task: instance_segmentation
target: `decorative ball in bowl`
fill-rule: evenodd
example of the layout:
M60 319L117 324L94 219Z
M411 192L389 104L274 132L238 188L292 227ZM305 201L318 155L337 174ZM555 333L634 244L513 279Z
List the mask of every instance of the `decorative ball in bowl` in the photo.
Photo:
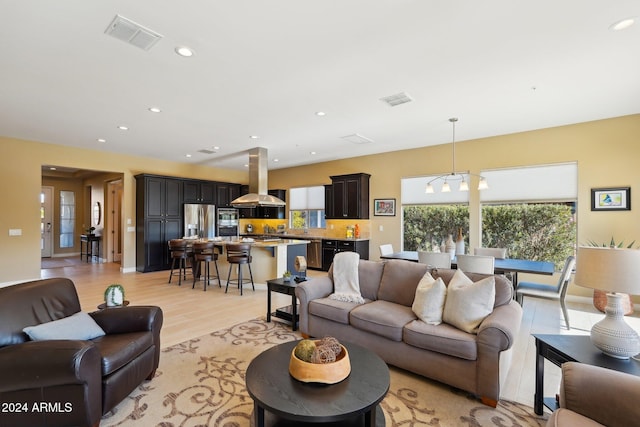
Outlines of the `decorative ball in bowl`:
M347 349L333 337L326 337L320 340L315 340L305 339L300 341L292 351L289 366L289 371L292 376L301 382L314 383L335 384L347 378L351 370L349 355Z

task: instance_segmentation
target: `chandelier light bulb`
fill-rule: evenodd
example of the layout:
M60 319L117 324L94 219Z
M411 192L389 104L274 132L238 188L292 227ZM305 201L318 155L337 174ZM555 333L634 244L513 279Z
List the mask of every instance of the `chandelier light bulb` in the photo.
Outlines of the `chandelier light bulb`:
M486 178L482 177L481 178L479 182L478 189L479 190L489 189L488 184Z
M428 194L432 194L434 193L434 189L431 183L428 183L425 189L425 193Z
M451 191L449 183L446 181L445 181L442 186L441 192L449 192Z
M469 191L468 183L466 181L463 177L459 187L459 191Z

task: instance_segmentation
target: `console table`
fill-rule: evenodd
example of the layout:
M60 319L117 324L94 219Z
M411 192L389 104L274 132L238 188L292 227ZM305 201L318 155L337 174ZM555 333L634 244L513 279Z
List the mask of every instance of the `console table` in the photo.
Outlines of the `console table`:
M534 398L534 410L537 415L543 415L543 405L552 410L557 409L557 403L555 397L543 397L544 367L544 358L559 366L566 362L577 362L606 368L634 375L640 377L640 362L632 359L617 359L604 354L592 344L588 335L579 336L575 335L534 334L537 352L536 359L535 393Z
M101 237L93 234L82 234L80 237L80 259L82 260L84 255L86 257L86 261L93 260L94 255L99 263L100 257L100 243ZM95 243L96 250L94 253L94 244Z

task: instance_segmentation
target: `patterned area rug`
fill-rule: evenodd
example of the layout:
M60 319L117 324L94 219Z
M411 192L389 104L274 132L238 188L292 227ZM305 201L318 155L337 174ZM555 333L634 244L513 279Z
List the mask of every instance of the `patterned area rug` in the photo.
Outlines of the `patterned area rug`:
M245 388L245 371L252 358L273 345L301 338L300 334L292 332L288 326L278 322L267 323L262 319L256 319L166 348L161 355L160 366L154 379L141 385L110 413L103 417L100 426L154 426L158 427L197 426L235 427L250 426L253 403ZM391 387L381 406L385 414L386 426L400 427L434 426L503 427L537 427L545 425L545 419L534 414L532 408L518 403L501 400L495 409L481 404L477 399L467 393L392 367L391 372Z

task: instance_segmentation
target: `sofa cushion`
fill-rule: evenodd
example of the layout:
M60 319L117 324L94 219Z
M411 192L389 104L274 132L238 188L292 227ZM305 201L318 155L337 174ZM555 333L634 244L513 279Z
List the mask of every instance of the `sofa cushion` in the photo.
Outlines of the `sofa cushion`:
M546 425L548 427L558 427L562 426L567 427L605 427L604 425L582 415L565 408L557 408L550 416Z
M445 301L447 289L441 278L435 279L427 272L419 283L415 294L415 298L412 306L412 310L417 316L421 320L429 324L436 325L442 323L442 317Z
M403 305L407 307L411 307L415 296L415 292L419 282L428 270L428 265L404 260L390 260L386 262L380 284L380 288L378 292L378 299Z
M500 306L508 304L512 302L514 297L514 291L512 282L503 275L490 275L465 272L466 276L475 282L487 277L494 277L495 281L495 297L494 308ZM454 269L444 269L440 268L431 270L431 274L435 278L441 277L446 284L448 284L458 270Z
M361 305L362 304L337 300L327 297L313 300L309 302L308 307L309 314L324 318L330 320L345 324L349 324L349 314L352 309ZM371 301L365 298L365 303L369 302Z
M106 376L116 371L136 358L153 345L153 337L152 332L148 331L136 332L106 335L91 341L98 347L101 356L102 366L102 375Z
M61 340L65 339L72 340L88 340L105 335L104 330L86 313L81 311L68 317L53 321L48 322L33 326L26 327L22 330L34 341L47 340Z
M405 325L403 333L403 341L412 346L452 356L469 360L477 360L477 335L467 333L457 328L445 323L438 325L430 325L420 320L416 320Z
M403 305L393 303L383 300L378 300L364 305L358 306L351 311L349 316L351 325L356 328L376 334L395 341L401 341L402 339L404 325L416 319L416 317L411 308Z
M493 310L495 299L495 280L493 276L487 277L475 283L464 274L461 269L456 271L448 286L447 296L443 313L443 321L464 331L470 333L477 333L478 326Z

